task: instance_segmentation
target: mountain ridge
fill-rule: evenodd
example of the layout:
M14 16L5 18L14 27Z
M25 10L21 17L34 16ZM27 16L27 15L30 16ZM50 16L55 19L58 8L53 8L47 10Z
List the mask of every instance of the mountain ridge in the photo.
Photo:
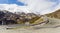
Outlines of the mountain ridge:
M59 9L54 12L47 14L45 14L47 17L56 18L60 19L60 9Z

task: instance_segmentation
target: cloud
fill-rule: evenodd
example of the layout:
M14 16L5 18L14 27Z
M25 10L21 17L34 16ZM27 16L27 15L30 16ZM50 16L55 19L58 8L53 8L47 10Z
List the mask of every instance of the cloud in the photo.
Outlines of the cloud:
M27 7L28 11L40 14L45 14L53 12L57 7L58 9L58 7L60 0L17 0L27 4L26 9Z
M55 11L55 10L60 8L60 1L59 0L55 1L57 0L54 1L50 0L18 0L16 1L21 2L25 4L26 4L26 6L22 6L15 4L0 4L0 9L3 10L7 10L11 12L20 12L31 13L31 12L34 13L43 15L44 14L50 13Z
M27 4L28 0L17 0L19 2L23 2L21 3Z
M19 6L15 4L0 4L0 10L7 10L14 13L15 12L23 12L28 13L28 12L25 6Z

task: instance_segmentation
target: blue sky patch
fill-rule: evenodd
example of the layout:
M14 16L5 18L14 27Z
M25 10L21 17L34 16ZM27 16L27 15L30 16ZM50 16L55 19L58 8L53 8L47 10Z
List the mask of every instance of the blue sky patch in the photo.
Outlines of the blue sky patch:
M16 0L0 0L0 4L18 4L16 5L24 6L25 4L21 2L19 2Z

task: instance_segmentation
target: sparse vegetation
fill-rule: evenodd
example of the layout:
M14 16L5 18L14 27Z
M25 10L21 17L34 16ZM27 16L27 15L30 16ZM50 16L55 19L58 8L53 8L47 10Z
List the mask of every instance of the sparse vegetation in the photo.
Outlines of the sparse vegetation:
M17 12L13 13L5 10L1 11L0 12L0 21L2 22L3 20L4 24L25 24L25 22L29 22L31 25L33 23L41 17L39 16L38 15L33 13L29 13L25 14L24 12L18 13ZM8 22L9 21L11 22Z
M52 13L47 14L45 15L52 18L56 18L60 19L60 9Z
M33 23L41 17L34 17L36 18L32 18L29 22L32 24Z

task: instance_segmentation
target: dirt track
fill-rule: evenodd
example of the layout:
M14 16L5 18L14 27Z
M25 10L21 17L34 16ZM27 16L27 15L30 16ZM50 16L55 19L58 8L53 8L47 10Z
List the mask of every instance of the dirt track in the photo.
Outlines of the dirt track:
M41 25L32 26L30 28L19 28L19 29L15 29L13 30L13 29L9 29L7 30L7 29L5 29L6 26L4 26L4 27L3 26L0 26L0 33L60 33L60 20L59 19L51 19L50 17L49 20L50 22L49 23L42 26ZM51 24L50 22L52 22ZM2 28L3 27L3 28ZM50 28L49 28L50 27ZM53 28L52 28L53 27Z

